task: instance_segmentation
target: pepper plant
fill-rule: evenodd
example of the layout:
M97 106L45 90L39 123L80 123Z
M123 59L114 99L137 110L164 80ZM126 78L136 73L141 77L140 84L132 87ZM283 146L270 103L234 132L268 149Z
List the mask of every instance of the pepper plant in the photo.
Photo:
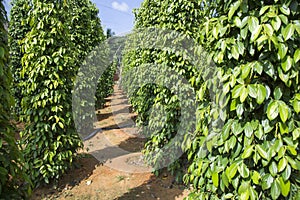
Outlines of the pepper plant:
M29 25L27 21L27 15L30 9L30 1L24 0L15 0L11 2L12 6L10 13L9 31L8 32L9 36L10 66L12 71L13 79L13 86L12 88L15 101L15 105L14 110L18 119L20 116L21 112L22 90L25 88L21 84L21 78L20 74L22 67L21 60L23 56L20 43L23 40L30 29Z
M11 114L14 101L11 90L12 75L9 66L9 56L8 43L7 39L8 37L7 32L5 26L7 26L8 22L5 9L2 0L1 0L0 5L0 29L1 33L0 38L0 199L23 199L27 197L30 192L30 182L27 175L25 174L25 170L26 164L23 157L18 145L16 144L15 133L15 129L11 122L12 120L12 116Z
M141 85L138 90L134 90L134 86L131 79L135 79L138 83L140 78L142 80L145 72L141 65L153 62L152 66L164 66L180 75L189 82L198 73L195 66L181 55L171 49L142 48L147 45L147 39L138 41L134 38L129 38L126 53L124 57L124 66L123 75L126 76L133 69L137 71L134 76L129 76L128 81L124 80L126 90L129 95L132 104L135 110L139 115L137 121L139 125L148 127L144 133L149 138L145 146L144 153L147 161L156 169L160 169L166 165L170 171L175 174L178 181L182 179L182 170L186 161L185 156L171 164L164 156L163 147L169 143L179 132L178 130L183 111L180 107L180 101L177 95L165 86L152 83ZM197 32L200 21L198 16L201 7L199 2L195 1L190 2L186 1L144 1L141 7L135 11L136 19L136 24L135 28L137 32L149 28L155 28L158 30L170 30L182 33L185 37L190 38ZM158 38L167 44L173 45L165 36ZM158 71L154 69L146 72L148 76L154 75ZM151 116L151 112L152 107L156 109L157 113ZM177 42L173 41L175 45L186 38L182 37ZM175 152L168 155L172 158L177 156ZM181 144L176 144L176 147L181 148ZM169 77L170 80L175 77Z
M203 16L206 20L201 25L198 33L199 41L211 54L218 68L219 74L218 78L223 85L216 101L220 108L212 113L209 107L199 107L198 115L199 123L198 129L192 140L188 140L185 146L191 161L185 181L193 184L195 190L190 194L189 199L299 199L299 172L300 168L299 145L299 98L300 20L299 22L300 12L299 2L294 0L282 1L278 0L268 1L233 0L229 1L203 1ZM214 136L209 138L209 119L213 120L215 115L224 124ZM203 97L199 90L198 97Z
M70 31L67 29L70 24L70 18L69 14L72 7L64 2L44 1L33 1L28 20L30 26L30 30L22 42L23 53L22 62L21 78L27 77L22 84L26 87L22 92L23 97L22 102L23 115L22 120L26 125L25 129L22 133L22 139L25 147L24 151L25 159L29 163L31 178L35 185L45 182L49 184L49 180L57 178L69 168L76 154L76 150L82 147L82 142L75 130L74 123L72 117L72 98L71 93L76 73L76 64L74 55L77 53L70 38Z

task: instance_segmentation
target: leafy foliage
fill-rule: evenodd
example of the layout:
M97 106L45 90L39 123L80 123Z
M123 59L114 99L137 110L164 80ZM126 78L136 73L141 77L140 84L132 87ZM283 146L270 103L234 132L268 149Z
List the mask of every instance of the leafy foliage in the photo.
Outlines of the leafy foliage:
M118 61L116 60L112 63L111 63L103 73L98 81L96 93L96 109L101 108L104 106L105 102L105 98L112 94L113 92L114 79L113 79L117 69Z
M148 63L153 63L153 65L166 66L170 69L183 76L184 79L189 81L197 72L194 66L186 59L183 56L172 50L149 48L140 48L143 44L147 44L147 41L136 41L134 37L127 46L127 51L124 57L124 64L123 77L132 69L139 71L135 77L130 77L125 84L126 90L130 97L130 101L138 115L137 123L141 126L148 126L147 131L143 130L145 135L151 130L149 135L147 135L149 139L145 146L144 153L148 162L158 169L168 165L168 169L176 175L178 182L182 177L182 167L186 160L184 156L179 160L171 164L164 156L162 151L162 147L169 143L178 133L179 126L182 115L178 96L165 86L152 83L143 85L137 90L133 91L132 82L135 82L129 79L143 79L142 73L146 73L141 66ZM200 12L200 3L195 1L190 2L186 1L148 1L146 0L136 12L136 30L149 27L153 27L162 29L173 30L183 34L186 37L190 37L198 31L199 21L196 14ZM186 38L178 38L177 45ZM166 37L161 39L166 43L170 43ZM147 74L156 74L151 69ZM155 108L156 113L152 113L151 108ZM175 145L180 148L181 144ZM170 80L175 77L169 77ZM169 155L171 157L178 155ZM165 113L162 115L157 113Z
M73 45L68 37L69 33L67 24L63 23L68 19L65 11L71 8L62 3L48 3L41 1L34 1L29 16L30 30L23 42L24 54L22 61L22 67L21 77L27 80L22 83L27 87L22 92L23 97L22 102L22 108L25 115L21 118L26 124L25 130L21 133L23 142L26 146L24 150L25 158L30 165L31 177L35 184L42 182L48 183L49 179L58 178L60 174L66 171L72 162L73 158L76 154L76 150L82 146L81 140L77 134L73 124L71 108L71 92L74 78L76 75L75 61L73 57Z
M95 81L96 74L92 75L100 66L93 66L85 67L86 62L87 64L88 57L93 57L95 52L99 53L98 49L104 42L106 38L104 34L101 26L101 22L98 16L99 11L93 3L89 0L82 1L78 0L73 1L72 23L70 27L71 37L72 42L75 44L78 55L76 62L77 69L81 68L85 70L83 73L82 69L78 74L82 72L85 76L85 81L83 81L76 86L76 91L80 88L82 93L85 93L91 89L90 84ZM83 112L73 109L73 113L75 113L81 118L76 120L80 120L77 129L81 136L91 133L93 130L93 121L94 113L85 112L89 108L94 111L94 105L96 100L96 107L100 107L103 103L105 98L111 90L112 87L111 82L113 75L107 76L108 71L102 75L101 80L98 80L99 86L96 90L97 91L91 90L91 92L96 93L96 99L87 100L84 97L78 105L82 108ZM103 90L101 89L106 89L107 93Z
M30 29L29 25L27 21L27 16L30 9L30 1L24 0L13 0L12 3L12 8L10 12L9 33L10 63L10 67L12 71L13 79L13 86L12 88L15 101L15 105L14 110L18 119L20 116L21 112L22 90L25 89L24 85L21 85L21 78L20 74L22 67L21 61L23 54L21 48L21 43ZM25 77L23 81L27 78Z
M299 47L299 2L294 0L256 1L245 0L215 1L174 1L144 1L141 8L136 12L136 28L152 27L172 29L183 33L193 38L209 52L211 57L216 64L214 72L196 71L191 64L178 56L162 50L137 48L138 42L133 51L128 43L124 59L124 76L136 67L137 73L131 80L139 79L144 73L141 66L146 63L163 63L183 75L195 89L198 106L196 110L197 120L196 131L192 134L186 132L183 147L187 154L189 165L184 181L188 184L193 184L194 188L188 199L277 199L282 198L299 199L299 172L300 168L299 151L299 88L298 84L300 52ZM176 108L177 98L165 88L152 84L144 85L137 90L131 91L130 82L125 80L125 88L135 109L139 115L139 124L162 127L160 131L152 133L144 151L148 160L154 164L158 162L159 151L176 133L176 121L184 111L179 112L168 108ZM167 121L151 118L151 107L166 107L165 115L169 117ZM130 42L135 43L133 38ZM204 53L200 51L197 55Z
M192 162L185 177L186 182L193 183L195 191L188 199L277 199L282 198L299 199L299 172L300 168L299 145L299 110L297 105L299 94L299 59L298 55L300 39L299 18L299 1L235 1L206 1L202 14L207 20L203 22L198 35L202 45L210 52L219 70L219 78L223 85L216 102L220 105L216 113L225 125L208 141L206 131L213 116L209 115L212 110L208 107L203 106L198 115L201 126L195 137L186 144L187 150ZM203 143L208 151L201 151L201 147Z
M97 46L105 39L98 14L98 10L95 5L88 0L81 1L77 0L72 0L60 2L52 1L37 0L28 2L27 6L16 8L21 2L16 2L13 9L29 12L28 18L19 18L19 12L12 12L12 18L16 19L12 25L11 30L12 39L17 36L18 42L12 41L12 55L17 55L12 64L16 70L21 72L14 77L17 83L20 79L20 84L22 91L22 114L21 118L26 125L25 129L22 133L22 140L25 148L24 152L26 160L30 165L31 178L36 186L42 183L49 183L50 180L56 179L70 167L75 156L77 149L82 148L82 142L75 128L75 124L73 119L72 96L72 92L77 74L79 69L83 64L86 58L92 51ZM24 28L28 28L28 32L24 36L16 34ZM80 113L82 118L89 118L89 113ZM16 45L20 43L22 46L22 52L19 52L20 48ZM81 86L86 88L84 81ZM80 129L86 127L76 127Z
M28 178L24 171L25 166L23 157L20 151L18 146L16 144L14 132L15 130L11 122L11 107L13 106L14 102L11 92L11 86L12 76L8 65L9 59L8 60L9 55L7 43L7 32L5 28L7 24L6 12L2 0L0 6L0 28L1 32L0 39L0 105L0 199L21 199L26 197L28 192L30 192L30 187ZM28 185L23 185L25 180L28 181Z

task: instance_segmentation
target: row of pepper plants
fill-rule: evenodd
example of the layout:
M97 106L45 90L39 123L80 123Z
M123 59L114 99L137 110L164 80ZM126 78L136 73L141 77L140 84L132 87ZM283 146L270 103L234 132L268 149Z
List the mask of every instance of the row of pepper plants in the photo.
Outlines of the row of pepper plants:
M0 27L1 31L0 42L0 197L6 199L16 199L24 194L19 187L19 179L29 181L27 176L23 169L24 165L24 158L15 142L15 137L14 128L10 121L12 117L10 108L12 107L14 103L13 96L11 90L12 76L11 72L9 68L9 63L8 34L5 26L6 26L8 22L3 0L1 0L0 7Z
M87 56L99 45L106 40L98 15L99 11L90 0L68 0L64 1L48 0L13 0L10 15L10 21L7 20L5 9L1 0L1 38L0 57L1 61L0 72L1 79L0 92L1 99L0 112L1 133L0 142L0 174L1 178L0 191L0 197L6 199L24 199L31 193L31 189L59 178L72 166L73 161L77 156L77 150L83 147L83 142L75 127L72 111L72 92L78 71L85 61ZM110 64L99 80L98 85L103 86L96 91L94 100L103 103L103 99L112 92L113 80L115 65ZM15 135L17 130L12 121L19 121L26 127L20 132L21 139L16 142ZM82 83L82 87L89 87ZM102 93L103 88L107 91Z
M184 76L194 90L197 107L192 114L196 116L195 130L179 133L178 126L180 117L186 111L181 109L178 96L162 85L152 84L141 85L137 88L132 86L129 78L123 81L125 89L135 110L139 115L137 122L141 127L162 127L150 133L144 151L145 157L156 169L160 169L161 162L160 151L178 134L184 134L184 139L180 145L184 154L175 162L168 165L168 169L176 174L177 178L193 188L187 199L300 199L300 157L299 153L300 123L300 89L299 85L300 57L300 6L298 0L273 0L265 1L243 0L190 1L184 0L173 1L169 0L145 0L142 5L135 13L136 19L135 30L147 28L175 30L197 44L192 52L200 58L206 57L214 62L213 71L206 72L211 66L207 64L199 68L186 56L163 48L158 49L143 45L147 40L136 41L132 37L125 47L123 76L138 79L143 78L143 66L148 63L152 63L153 71L158 70L153 66L164 65ZM157 118L151 116L151 110L154 107L165 111ZM168 43L167 36L159 38L164 43ZM134 68L135 73L133 77L129 75Z

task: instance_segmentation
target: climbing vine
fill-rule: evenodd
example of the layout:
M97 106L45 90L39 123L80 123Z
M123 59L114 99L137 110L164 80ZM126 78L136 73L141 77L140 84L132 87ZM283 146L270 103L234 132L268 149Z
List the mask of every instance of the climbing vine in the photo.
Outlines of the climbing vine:
M240 1L206 1L203 11L203 16L207 19L200 27L198 36L201 43L212 55L215 62L220 70L220 78L223 86L218 101L220 109L214 113L223 121L224 125L215 136L207 140L208 131L207 114L208 108L203 107L198 116L202 125L193 141L186 145L188 153L192 162L188 169L189 173L185 177L186 182L193 183L196 192L191 194L189 199L277 199L282 198L295 199L299 198L299 125L299 88L298 84L300 51L299 2L295 1ZM204 146L207 150L201 153L200 146Z
M12 75L10 71L9 64L8 38L7 33L5 27L8 23L4 6L2 0L0 3L0 28L1 32L0 39L0 107L0 199L21 199L26 198L30 191L30 182L25 172L26 162L25 164L24 159L19 147L16 143L15 136L15 129L11 122L12 118L11 113L11 109L14 104L14 100L12 96L11 89ZM26 181L27 181L27 184L21 184Z
M136 29L147 27L166 28L180 32L191 37L209 53L215 64L213 72L199 71L188 62L178 56L159 50L138 48L137 42L132 50L129 43L124 59L124 76L133 68L137 69L137 76L131 77L135 80L142 76L143 72L138 70L144 63L163 63L184 75L195 90L198 105L195 111L197 119L196 131L192 133L186 133L182 147L189 161L187 172L184 178L185 183L194 185L194 191L190 194L189 199L259 199L298 198L299 184L299 121L298 113L299 89L298 85L300 52L299 45L299 2L293 0L285 1L265 1L233 0L231 1L180 1L176 2L162 1L144 1L141 8L136 11ZM129 83L125 81L125 88L135 109L139 115L138 123L143 125L158 126L163 128L151 134L145 148L146 159L155 164L160 150L176 133L176 120L181 116L183 111L168 109L164 114L169 117L165 124L161 119L150 118L150 109L159 105L166 108L177 108L178 99L165 88L151 84L141 86L138 90L132 92ZM153 158L151 152L157 152ZM130 42L135 43L133 38Z

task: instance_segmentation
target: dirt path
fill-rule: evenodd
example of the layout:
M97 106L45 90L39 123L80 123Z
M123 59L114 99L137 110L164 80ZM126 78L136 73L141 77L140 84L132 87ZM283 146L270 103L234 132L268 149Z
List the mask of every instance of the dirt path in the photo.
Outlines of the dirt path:
M58 199L62 200L66 199L109 200L133 200L137 199L150 200L158 199L163 200L182 200L187 193L183 186L174 184L174 178L166 172L162 176L156 177L151 173L151 168L146 166L143 162L141 152L145 140L138 135L137 129L134 125L135 114L131 113L130 106L124 94L116 87L113 95L108 98L105 107L97 112L98 122L94 124L96 129L102 128L99 132L88 140L84 142L85 150L80 154L83 155L79 160L76 169L70 170L57 184L37 189L34 193L32 198L33 200L42 199Z

